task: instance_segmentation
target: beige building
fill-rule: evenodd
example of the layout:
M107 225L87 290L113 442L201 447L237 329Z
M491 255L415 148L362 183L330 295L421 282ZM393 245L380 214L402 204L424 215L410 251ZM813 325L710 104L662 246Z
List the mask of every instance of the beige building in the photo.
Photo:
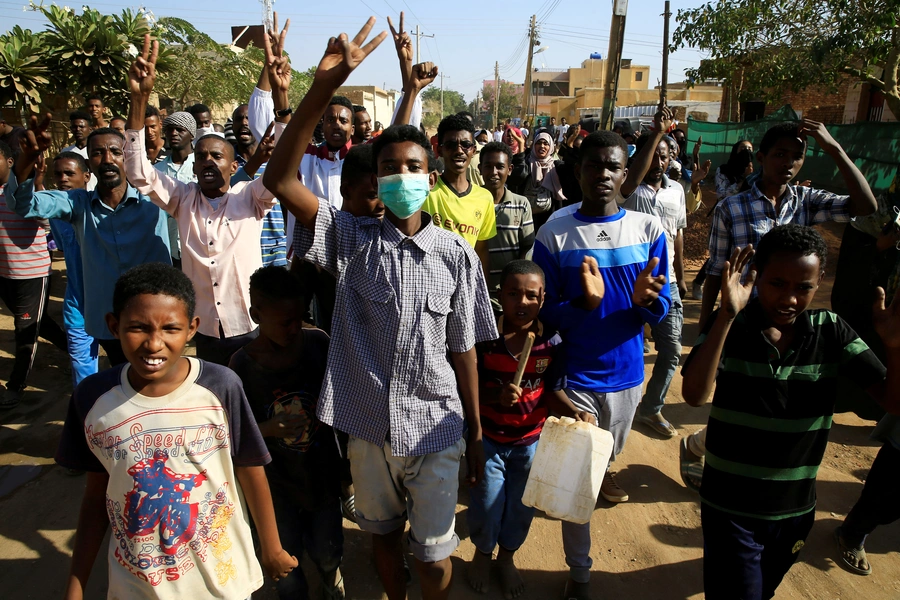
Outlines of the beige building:
M593 107L591 103L598 92L601 106L608 61L604 59L586 59L578 68L560 69L538 68L532 74L532 101L529 114L573 118L578 114L577 108ZM649 86L649 77L650 67L645 65L633 65L631 59L623 59L620 71L619 97L627 100L631 104L652 99L654 92Z
M581 67L566 69L537 69L532 74L533 101L529 114L547 115L572 122L576 121L584 114L599 113L602 109L605 92L606 70L610 62L605 59L589 59L582 62ZM616 103L616 107L657 105L659 97L659 88L649 86L650 67L646 65L634 65L630 59L622 59ZM719 84L699 85L689 88L685 82L668 84L668 97L670 101L688 104L715 102L721 102L722 88Z
M365 106L374 126L374 121L379 121L387 128L390 124L399 94L394 91L386 91L376 86L341 86L335 94L347 97L355 105Z

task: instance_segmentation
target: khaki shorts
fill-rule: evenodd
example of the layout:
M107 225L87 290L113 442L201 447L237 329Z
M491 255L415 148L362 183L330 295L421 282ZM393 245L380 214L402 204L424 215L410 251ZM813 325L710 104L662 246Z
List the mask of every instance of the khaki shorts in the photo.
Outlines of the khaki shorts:
M465 442L462 438L456 443L440 452L414 457L394 457L388 442L382 447L351 436L348 445L348 454L354 486L357 521L361 529L377 535L385 535L403 527L408 518L410 525L409 544L415 558L425 563L435 562L448 558L460 543L455 531L455 516L457 500L460 459L465 450Z

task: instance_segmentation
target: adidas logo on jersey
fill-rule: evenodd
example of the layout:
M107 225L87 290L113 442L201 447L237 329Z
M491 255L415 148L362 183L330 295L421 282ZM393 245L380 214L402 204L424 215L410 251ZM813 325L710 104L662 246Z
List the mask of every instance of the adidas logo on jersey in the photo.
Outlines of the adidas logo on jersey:
M611 241L611 237L603 230L601 230L596 239L597 242L606 242Z

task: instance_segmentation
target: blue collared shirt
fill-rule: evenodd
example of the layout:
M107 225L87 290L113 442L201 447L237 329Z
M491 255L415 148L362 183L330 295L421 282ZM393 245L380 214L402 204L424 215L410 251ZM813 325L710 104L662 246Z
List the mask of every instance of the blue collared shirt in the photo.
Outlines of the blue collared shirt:
M88 334L98 339L113 339L106 325L105 315L112 310L113 291L119 276L132 267L149 262L171 263L166 213L151 203L150 199L128 185L123 199L115 209L103 204L97 191L88 192L80 189L65 191L34 191L32 178L19 184L14 173L10 173L5 194L7 205L18 214L27 218L58 219L72 223L80 247L83 270L85 328Z

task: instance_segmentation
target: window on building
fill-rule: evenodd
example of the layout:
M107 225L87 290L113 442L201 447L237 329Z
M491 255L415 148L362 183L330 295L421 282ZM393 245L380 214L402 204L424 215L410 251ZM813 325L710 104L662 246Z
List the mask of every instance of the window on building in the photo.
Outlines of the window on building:
M637 71L635 74L635 81L642 81L643 79L643 72L641 71Z

